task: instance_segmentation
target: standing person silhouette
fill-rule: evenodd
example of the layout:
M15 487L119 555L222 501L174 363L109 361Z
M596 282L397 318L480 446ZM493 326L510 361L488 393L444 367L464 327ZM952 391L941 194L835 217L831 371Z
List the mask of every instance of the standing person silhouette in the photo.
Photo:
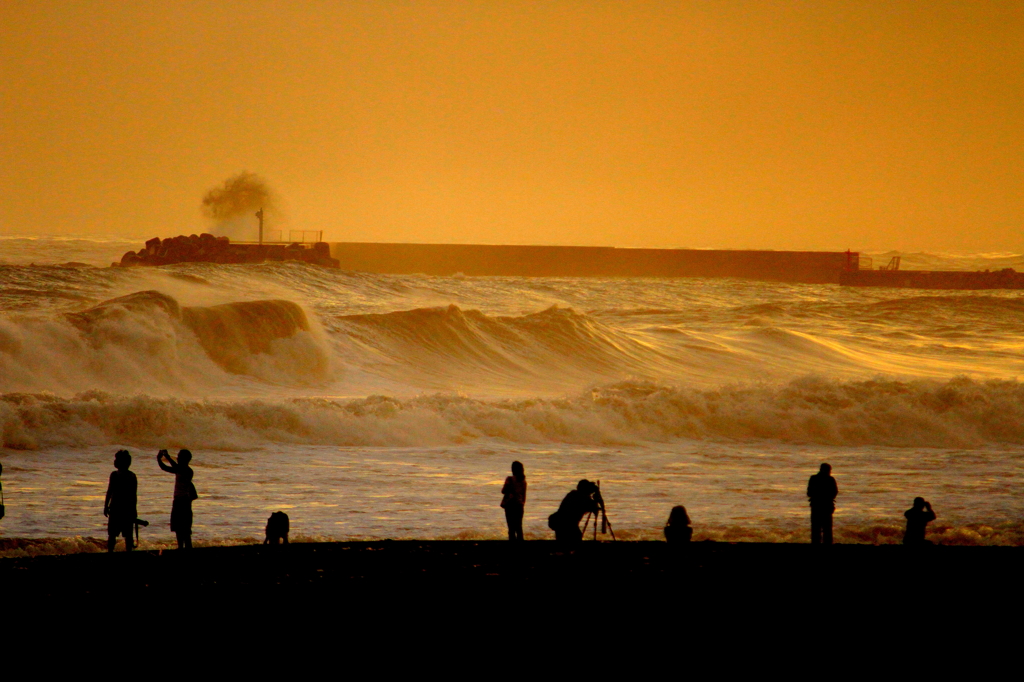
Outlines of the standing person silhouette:
M3 519L5 515L5 506L3 498L3 489L2 480L0 480L0 519ZM2 464L0 464L0 476L2 476Z
M522 525L527 491L527 483L523 464L515 460L511 465L512 475L506 478L502 489L503 498L500 506L504 509L508 530L508 537L510 541L524 541Z
M110 553L114 552L117 536L122 534L125 539L126 552L134 549L133 529L137 516L137 476L129 470L132 459L128 450L120 450L115 455L114 462L115 470L110 475L104 503L103 513L108 519L108 536L107 549Z
M927 524L937 518L930 503L921 497L916 497L913 502L913 507L905 512L907 523L903 544L909 546L915 546L930 545L931 543L925 539Z
M807 495L809 499L811 510L811 543L829 545L833 543L832 525L835 508L835 499L838 493L838 487L836 481L831 475L831 465L822 462L818 473L810 477L807 487Z
M178 454L177 462L170 457L167 450L160 450L157 457L157 462L161 469L175 475L175 479L170 524L172 532L176 534L178 549L192 549L191 539L193 516L191 505L192 501L198 498L192 479L193 471L188 465L192 458L192 453L186 449L181 449Z

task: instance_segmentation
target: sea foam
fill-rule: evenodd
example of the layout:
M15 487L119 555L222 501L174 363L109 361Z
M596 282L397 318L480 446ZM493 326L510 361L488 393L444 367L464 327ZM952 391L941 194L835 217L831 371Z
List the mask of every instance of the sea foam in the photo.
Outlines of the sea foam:
M1024 443L1024 385L1014 381L977 381L965 378L904 382L884 379L846 382L807 377L781 386L734 385L711 390L681 388L646 382L625 382L597 387L576 397L488 400L438 393L403 399L387 395L353 399L300 398L281 400L197 400L118 395L90 390L67 398L45 393L11 393L0 395L0 419L5 447L27 449L91 444L228 449L252 449L268 442L320 445L425 446L492 440L505 443L615 445L684 440L753 440L830 445L872 445L902 447L958 447Z

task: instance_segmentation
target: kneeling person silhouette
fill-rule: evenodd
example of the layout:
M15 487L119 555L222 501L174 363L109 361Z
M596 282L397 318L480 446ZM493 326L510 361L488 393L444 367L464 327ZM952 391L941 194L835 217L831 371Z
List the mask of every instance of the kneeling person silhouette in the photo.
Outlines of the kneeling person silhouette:
M108 519L108 535L107 552L114 552L117 536L123 535L127 551L132 551L134 547L133 531L137 520L137 476L129 470L132 459L128 450L120 450L115 454L114 465L116 469L111 473L104 503L103 513Z
M549 517L549 527L555 531L556 540L560 542L574 543L582 541L584 535L578 525L586 514L591 513L597 514L601 508L596 496L600 494L596 485L584 478L578 484L576 489L569 492L562 501L558 510Z
M288 515L283 512L278 511L271 514L266 525L266 536L263 544L275 545L282 544L289 544L288 536L290 528L290 521Z

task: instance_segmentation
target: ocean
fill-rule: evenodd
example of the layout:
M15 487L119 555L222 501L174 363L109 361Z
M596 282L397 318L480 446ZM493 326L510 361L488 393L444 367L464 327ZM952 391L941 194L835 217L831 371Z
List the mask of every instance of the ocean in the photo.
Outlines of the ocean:
M7 514L0 522L0 538L17 538L0 555L99 549L106 528L101 506L115 451L128 448L138 477L143 548L174 545L168 525L173 479L155 466L159 448L194 452L196 545L258 540L272 510L290 514L293 539L501 538L504 534L500 489L512 459L524 462L530 487L524 524L528 538L550 538L546 518L581 477L599 480L617 538L658 538L672 505L686 505L697 540L808 541L805 483L821 462L830 462L840 488L834 525L838 542L889 543L902 539L903 511L923 495L938 512L929 539L950 544L1024 544L1024 456L1024 294L1016 291L917 291L712 279L628 279L398 276L349 272L291 263L248 265L191 264L127 269L105 267L145 239L0 236L0 458ZM904 269L1024 269L1021 254L902 254Z

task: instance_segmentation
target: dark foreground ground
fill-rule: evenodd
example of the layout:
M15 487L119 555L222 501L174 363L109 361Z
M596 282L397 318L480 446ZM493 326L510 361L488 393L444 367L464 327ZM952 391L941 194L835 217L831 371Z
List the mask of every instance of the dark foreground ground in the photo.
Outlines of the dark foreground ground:
M339 543L303 543L274 547L260 545L200 548L189 551L146 551L0 559L0 585L7 597L106 597L119 592L137 595L298 595L355 598L384 583L392 590L466 592L498 586L552 587L616 593L635 591L685 592L692 598L748 590L755 592L824 589L851 592L863 588L917 591L933 586L949 590L964 586L1016 585L1024 573L1024 547L929 547L912 549L899 546L841 545L823 547L801 544L695 543L679 551L663 542L587 542L571 550L546 540L513 544L497 541L387 541Z

